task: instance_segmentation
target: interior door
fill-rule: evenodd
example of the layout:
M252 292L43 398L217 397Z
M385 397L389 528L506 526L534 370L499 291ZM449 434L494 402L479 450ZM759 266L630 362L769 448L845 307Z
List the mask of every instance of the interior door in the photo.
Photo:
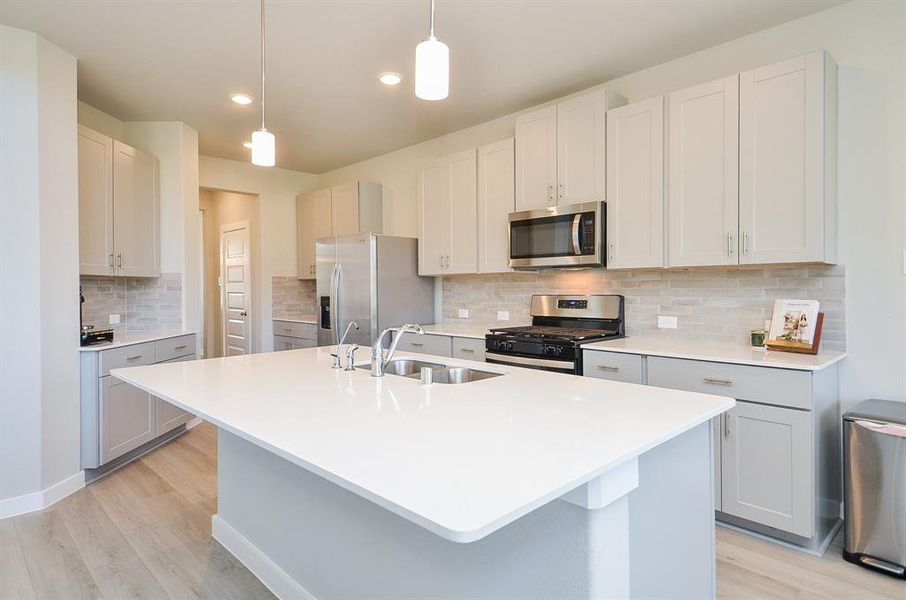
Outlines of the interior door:
M669 97L669 160L668 164L669 252L669 266L693 266L738 264L738 75L730 77L672 93Z
M478 150L478 272L484 273L505 272L512 270L508 267L509 256L509 214L515 210L515 177L514 138L482 146Z
M418 175L419 225L419 275L441 275L446 272L445 263L450 247L450 228L449 224L451 207L448 176L449 158L424 161Z
M527 210L557 205L556 187L557 181L557 107L553 105L517 117L515 123L516 165L516 210Z
M808 411L784 408L738 401L736 407L725 414L721 453L722 512L733 515L805 537L813 535L811 415Z
M664 105L662 96L607 111L607 237L607 268L640 268L664 266Z
M825 221L823 214L824 181L821 166L823 122L821 107L824 93L821 77L821 53L816 52L742 73L740 79L740 235L742 239L740 263L808 262L824 260L823 229Z
M477 269L477 169L476 148L449 156L449 197L450 209L447 214L449 249L445 262L447 273L475 273Z
M113 185L115 273L122 276L155 277L160 275L159 250L159 230L160 226L159 201L158 162L156 158L120 142L114 140Z
M223 356L231 356L247 354L251 352L250 314L251 308L250 238L248 222L221 226L221 262L223 337Z
M557 106L557 204L562 205L602 200L605 192L605 116L606 106L604 90L598 90L560 102Z
M112 275L114 266L113 227L113 139L81 125L78 130L79 223L79 251L81 275Z

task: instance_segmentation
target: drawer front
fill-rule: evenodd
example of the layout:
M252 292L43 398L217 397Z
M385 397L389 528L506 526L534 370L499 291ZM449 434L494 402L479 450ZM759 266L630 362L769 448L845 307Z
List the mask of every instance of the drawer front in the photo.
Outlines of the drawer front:
M134 366L149 365L156 362L156 355L155 342L146 342L103 351L100 352L100 376L104 376L109 375L110 370L113 369Z
M273 325L274 335L307 339L317 341L317 327L315 324L294 322L288 321L274 320Z
M194 334L182 336L156 341L156 362L162 362L186 356L194 355L196 350Z
M649 356L647 367L648 384L661 387L728 396L736 399L792 408L811 409L811 372L803 371L667 358Z
M274 335L274 347L275 351L291 350L298 349L312 348L316 346L316 342L313 340L278 335Z
M416 335L409 333L405 333L402 337L397 347L399 351L419 353L440 356L451 357L451 339L449 336L425 334L426 335Z
M618 353L606 351L593 351L583 350L583 375L585 376L616 381L639 384L643 383L642 372L643 357L641 355Z
M483 339L452 337L452 356L456 358L479 361L485 362L485 340Z

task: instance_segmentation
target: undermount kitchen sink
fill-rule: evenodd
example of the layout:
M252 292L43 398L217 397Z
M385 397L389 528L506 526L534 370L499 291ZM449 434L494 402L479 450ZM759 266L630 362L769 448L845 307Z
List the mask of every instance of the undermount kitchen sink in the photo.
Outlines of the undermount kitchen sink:
M432 377L433 383L446 384L460 384L492 378L502 375L501 373L480 370L463 367L448 367L442 364L410 359L396 359L389 362L384 369L385 374L401 376L413 379L419 379L421 375L421 368L427 367L432 369ZM356 366L357 369L370 370L370 364Z

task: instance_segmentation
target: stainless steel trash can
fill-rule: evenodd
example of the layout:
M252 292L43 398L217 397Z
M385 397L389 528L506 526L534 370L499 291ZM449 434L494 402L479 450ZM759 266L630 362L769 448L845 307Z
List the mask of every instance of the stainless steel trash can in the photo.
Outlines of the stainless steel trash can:
M845 531L844 559L851 562L906 578L906 403L880 400L867 400L843 414Z

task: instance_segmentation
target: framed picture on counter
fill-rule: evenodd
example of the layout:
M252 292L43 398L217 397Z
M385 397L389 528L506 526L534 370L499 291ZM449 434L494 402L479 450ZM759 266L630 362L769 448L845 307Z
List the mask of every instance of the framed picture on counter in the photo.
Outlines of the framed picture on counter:
M770 329L766 337L765 344L769 349L812 354L817 354L824 314L819 312L819 302L814 300L779 299L775 301Z

